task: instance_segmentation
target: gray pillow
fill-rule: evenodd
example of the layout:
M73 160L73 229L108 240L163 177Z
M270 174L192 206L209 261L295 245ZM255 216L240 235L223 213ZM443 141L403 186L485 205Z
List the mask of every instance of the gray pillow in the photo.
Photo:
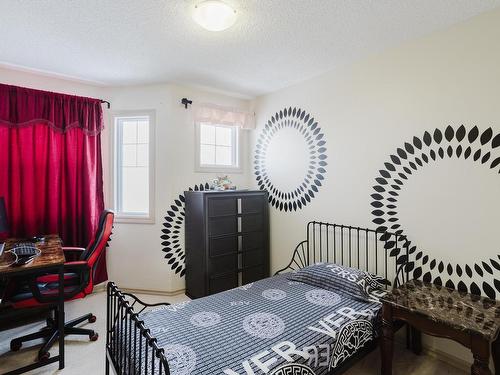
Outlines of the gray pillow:
M380 297L385 294L384 286L387 282L381 277L355 268L351 268L331 263L318 263L288 274L287 278L292 281L298 281L320 288L344 294L356 299L364 301L378 301Z

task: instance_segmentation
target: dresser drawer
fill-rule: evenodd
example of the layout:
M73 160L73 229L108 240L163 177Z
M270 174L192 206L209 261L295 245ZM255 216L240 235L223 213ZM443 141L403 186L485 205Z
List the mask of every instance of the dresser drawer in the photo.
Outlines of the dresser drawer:
M265 237L263 232L251 232L253 233L249 233L242 235L242 243L241 250L244 251L249 251L251 250L260 249L264 247L264 243Z
M264 265L266 260L264 256L264 253L262 249L257 249L259 250L255 250L244 252L241 254L242 258L242 265L244 269L251 267L260 266Z
M259 213L263 212L264 205L264 201L263 197L259 196L252 196L248 197L244 197L240 198L240 213L244 214L251 213Z
M264 278L268 276L267 271L264 266L259 266L250 268L244 270L242 274L242 283L245 284L257 281Z
M213 217L209 218L208 227L208 231L210 236L222 235L227 234L233 234L237 233L238 225L237 216L225 216L223 217Z
M209 255L210 257L226 254L232 253L236 253L238 249L238 238L235 234L234 236L211 238L209 240Z
M210 275L214 275L223 274L229 271L236 271L238 268L238 253L231 254L212 258L208 258L208 271Z
M208 215L209 217L229 215L237 215L237 199L233 197L223 198L208 198Z
M234 272L235 273L230 273L223 275L216 276L212 276L209 280L209 294L213 294L234 288L238 286L238 273Z
M264 226L264 217L260 214L251 214L249 215L245 215L240 218L241 222L240 228L242 233L243 232L259 231L263 230Z

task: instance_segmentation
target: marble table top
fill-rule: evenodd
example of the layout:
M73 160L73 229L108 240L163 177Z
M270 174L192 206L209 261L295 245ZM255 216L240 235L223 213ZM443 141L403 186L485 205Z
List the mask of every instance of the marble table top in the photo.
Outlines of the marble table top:
M455 329L478 335L490 341L496 340L500 324L500 302L488 298L461 292L441 286L417 280L412 280L397 288L382 298L383 302L398 308L422 315L429 319L451 327Z

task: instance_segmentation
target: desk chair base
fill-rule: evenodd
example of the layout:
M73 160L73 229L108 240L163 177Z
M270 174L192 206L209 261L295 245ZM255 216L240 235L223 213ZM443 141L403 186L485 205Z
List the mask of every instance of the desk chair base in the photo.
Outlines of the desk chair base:
M13 351L17 351L21 348L23 343L26 342L38 339L44 339L45 341L38 353L38 361L47 360L50 356L49 350L58 339L60 334L57 324L57 312L54 312L55 316L47 319L47 326L41 329L40 331L30 334L11 340L10 345L10 349ZM65 336L70 335L83 335L88 336L90 341L96 341L98 338L98 333L93 330L76 327L75 326L87 321L93 324L96 320L96 316L90 313L78 318L77 318L65 323Z

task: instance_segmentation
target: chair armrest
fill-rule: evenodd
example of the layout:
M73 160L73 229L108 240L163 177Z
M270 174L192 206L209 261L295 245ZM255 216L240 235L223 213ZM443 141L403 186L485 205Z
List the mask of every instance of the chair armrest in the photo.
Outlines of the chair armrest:
M59 276L57 273L53 274L42 274L38 275L33 275L26 281L29 287L29 288L35 299L41 303L53 303L58 300L59 296L56 289L50 292L45 292L41 290L42 284L50 282L59 282ZM79 280L79 285L75 285L72 291L66 291L66 287L72 288L64 282L64 299L70 299L82 290L88 282L91 269L86 261L75 261L73 262L68 262L64 263L64 278L66 282L66 273L72 273L76 274Z
M75 276L81 279L83 275L89 271L90 269L86 261L76 261L72 262L66 262L64 265L64 280L66 286L66 281L70 281L76 278ZM35 277L36 283L59 283L59 273L50 273L49 274L45 274Z
M67 261L71 261L78 260L80 256L85 250L85 248L77 247L62 247L64 254Z

